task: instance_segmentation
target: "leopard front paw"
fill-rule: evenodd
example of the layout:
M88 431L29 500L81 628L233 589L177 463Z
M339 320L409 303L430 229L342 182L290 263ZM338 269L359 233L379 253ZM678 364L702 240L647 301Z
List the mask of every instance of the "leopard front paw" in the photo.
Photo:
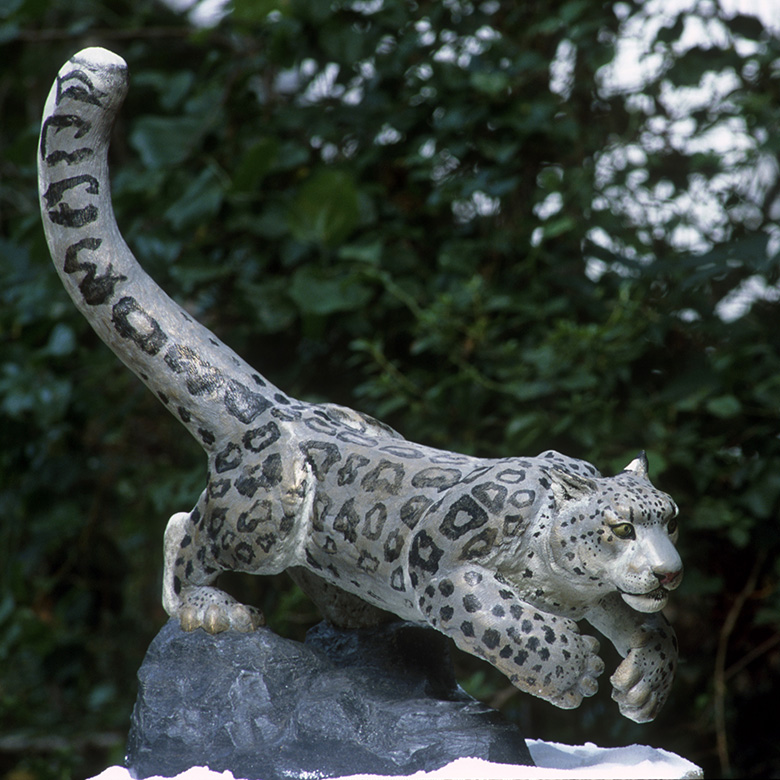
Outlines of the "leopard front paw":
M658 714L668 695L674 672L674 659L660 659L654 649L643 647L631 649L610 679L613 688L612 698L617 702L622 715L638 723L652 721Z
M572 633L567 634L569 646L564 656L569 666L569 673L564 676L568 686L559 690L548 699L551 703L563 709L575 709L581 704L583 698L592 696L598 691L598 677L603 673L605 666L603 661L598 654L599 642L594 637Z
M179 619L182 629L189 632L201 628L211 634L216 634L230 629L245 633L251 632L266 624L261 610L240 603L224 592L216 588L204 586L186 589L182 594L180 605L175 615Z

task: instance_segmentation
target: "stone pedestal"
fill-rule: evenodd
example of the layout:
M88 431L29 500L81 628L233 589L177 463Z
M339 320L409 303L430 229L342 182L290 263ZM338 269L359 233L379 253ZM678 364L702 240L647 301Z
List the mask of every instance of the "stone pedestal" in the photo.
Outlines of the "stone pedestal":
M399 621L371 630L338 630L322 622L310 631L304 644L282 638L263 628L251 634L183 632L176 621L169 621L151 644L139 673L139 694L132 716L126 763L134 775L142 779L154 775L173 776L193 766L207 766L216 771L230 770L237 777L273 780L365 774L404 775L438 768L460 757L475 757L499 763L534 765L518 727L460 690L454 678L446 639L436 632Z

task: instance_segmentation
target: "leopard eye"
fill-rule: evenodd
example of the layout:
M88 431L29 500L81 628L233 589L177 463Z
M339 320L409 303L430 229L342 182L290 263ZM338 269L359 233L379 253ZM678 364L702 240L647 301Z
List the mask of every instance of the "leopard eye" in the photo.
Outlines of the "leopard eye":
M667 530L670 535L673 535L677 530L678 526L678 522L676 518L671 518L667 524Z
M636 537L634 526L630 523L626 522L611 526L611 528L613 534L620 539L627 540L635 539Z

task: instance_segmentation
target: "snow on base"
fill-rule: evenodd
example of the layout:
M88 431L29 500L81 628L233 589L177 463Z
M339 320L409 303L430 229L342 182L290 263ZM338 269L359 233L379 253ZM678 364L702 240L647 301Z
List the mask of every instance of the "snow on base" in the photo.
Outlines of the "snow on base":
M461 758L437 770L429 772L420 772L407 776L413 780L576 780L592 778L627 780L674 778L703 778L703 771L695 764L669 751L638 745L619 748L600 748L589 742L580 747L537 740L526 740L536 767L492 763L478 758ZM178 775L176 780L236 780L230 772L218 773L203 767L194 767ZM110 767L90 780L132 780L131 774L124 767ZM382 780L380 775L352 775L338 780ZM397 777L391 780L402 780Z

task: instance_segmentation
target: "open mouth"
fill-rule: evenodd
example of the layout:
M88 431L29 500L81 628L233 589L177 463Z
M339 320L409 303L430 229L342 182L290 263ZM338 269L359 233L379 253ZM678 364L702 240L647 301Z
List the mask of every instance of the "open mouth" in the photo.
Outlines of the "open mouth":
M633 594L620 590L620 594L624 601L631 607L639 612L650 613L659 611L666 605L669 593L665 588L659 586L654 590L644 594Z

